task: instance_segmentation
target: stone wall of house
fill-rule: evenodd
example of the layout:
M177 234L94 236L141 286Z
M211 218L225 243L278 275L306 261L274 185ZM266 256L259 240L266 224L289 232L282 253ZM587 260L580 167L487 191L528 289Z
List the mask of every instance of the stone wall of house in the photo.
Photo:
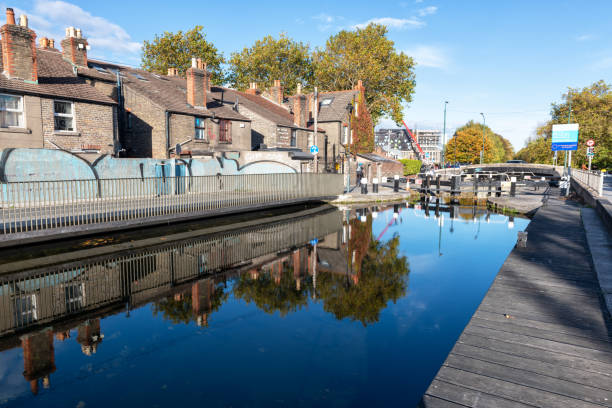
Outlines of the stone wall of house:
M0 128L0 149L13 148L43 148L43 135L41 111L41 98L36 96L29 96L27 95L23 97L24 113L24 128Z
M86 82L93 86L102 93L107 96L116 101L117 101L117 88L116 83L113 83L105 81L88 78L87 77Z
M169 158L166 147L166 125L165 110L155 104L148 98L144 97L125 85L124 90L124 104L126 112L122 122L125 124L121 142L122 147L126 150L128 157ZM131 117L131 128L129 128L127 119L128 113Z
M77 151L83 149L97 150L101 154L113 154L115 145L116 123L115 106L81 102L73 102L75 130L70 132L54 130L54 99L41 98L42 127L45 148L59 148L70 151Z
M175 147L177 143L180 144L183 152L192 151L194 155L200 152L225 151L236 151L251 150L251 128L249 122L239 121L232 121L230 126L231 142L219 141L220 119L205 118L205 139L201 140L195 139L195 116L182 114L172 114L170 118L170 131L171 147Z
M239 104L237 112L251 120L251 148L247 150L259 147L260 144L264 144L268 147L278 147L277 137L277 124L264 118L243 106Z

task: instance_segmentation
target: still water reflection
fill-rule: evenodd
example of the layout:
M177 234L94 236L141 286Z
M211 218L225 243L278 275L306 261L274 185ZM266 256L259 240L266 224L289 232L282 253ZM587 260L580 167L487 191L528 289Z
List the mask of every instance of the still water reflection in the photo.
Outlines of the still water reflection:
M344 406L398 405L415 406L483 296L528 220L514 219L469 207L393 207L337 210L326 207L301 211L286 219L256 223L234 230L192 232L164 237L165 244L57 265L2 276L0 291L0 403L7 406L84 407L121 406Z

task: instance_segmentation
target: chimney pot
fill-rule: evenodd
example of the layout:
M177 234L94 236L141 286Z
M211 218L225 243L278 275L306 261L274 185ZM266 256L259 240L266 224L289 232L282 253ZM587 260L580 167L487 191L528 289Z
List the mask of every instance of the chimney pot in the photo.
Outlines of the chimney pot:
M82 33L80 28L77 28L76 31L76 38L80 38L78 39L82 38Z
M15 17L14 12L12 8L7 8L6 11L6 24L13 25L15 25Z
M178 74L178 69L174 67L170 67L169 69L168 67L168 76L177 76Z
M19 24L20 26L28 28L28 19L26 15L24 14L23 13L20 17Z
M43 48L48 48L49 44L49 41L47 37L42 37L40 40L40 47Z
M197 59L194 57L192 57L191 67L193 68L197 68Z
M299 94L303 93L302 92L302 84L300 83L297 84L297 89L296 93Z
M54 39L48 39L49 43L49 47L51 48L55 48L54 45Z

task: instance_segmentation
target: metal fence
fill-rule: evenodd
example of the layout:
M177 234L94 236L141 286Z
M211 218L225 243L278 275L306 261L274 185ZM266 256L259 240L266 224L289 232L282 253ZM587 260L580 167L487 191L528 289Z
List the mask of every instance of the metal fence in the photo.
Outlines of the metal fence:
M340 195L343 190L342 174L325 174L303 173L299 174L269 174L168 177L115 179L46 181L0 183L0 230L4 236L23 232L54 229L111 222L149 219L155 217L166 217L179 214L191 215L204 214L230 208L263 206L267 204L309 200Z
M571 176L579 182L584 185L596 191L597 195L602 196L603 194L603 187L604 175L599 171L589 171L574 169L572 169Z
M217 235L200 237L141 250L41 268L0 277L0 336L18 330L50 323L60 319L112 305L140 305L168 292L178 285L213 276L229 268L241 265L249 265L249 261L295 248L302 247L314 238L321 239L328 235L342 230L342 219L340 211L328 210L289 220L230 231Z

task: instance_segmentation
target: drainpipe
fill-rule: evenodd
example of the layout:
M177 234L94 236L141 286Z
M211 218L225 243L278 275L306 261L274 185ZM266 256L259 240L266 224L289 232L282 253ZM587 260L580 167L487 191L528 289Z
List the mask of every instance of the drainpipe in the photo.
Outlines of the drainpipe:
M118 153L123 147L121 143L121 135L124 129L122 125L123 121L123 116L125 112L124 109L124 104L122 96L122 81L119 72L118 70L116 74L117 102L117 126L118 134L117 136L118 148L115 154L118 155Z
M170 127L169 129L170 123L170 113L167 109L165 112L166 136L166 153L169 159L170 143Z

